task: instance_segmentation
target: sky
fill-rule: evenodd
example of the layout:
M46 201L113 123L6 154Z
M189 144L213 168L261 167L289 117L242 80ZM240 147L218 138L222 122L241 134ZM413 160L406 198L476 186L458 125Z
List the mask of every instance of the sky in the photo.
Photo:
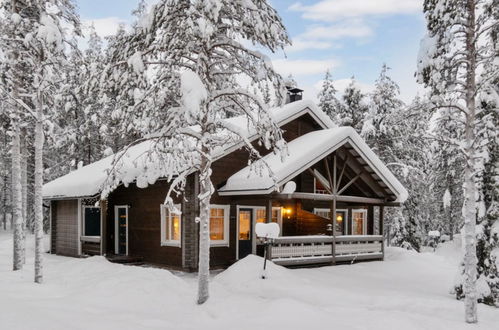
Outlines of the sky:
M422 88L416 83L414 76L419 43L425 32L425 24L422 12L422 0L270 0L271 3L280 15L292 40L293 45L275 54L270 55L276 70L285 77L292 73L300 88L304 89L305 98L316 99L326 70L330 70L336 87L340 92L347 86L352 76L356 79L360 88L366 93L370 92L383 64L386 63L391 69L389 74L400 86L402 100L409 103ZM92 22L101 36L113 35L120 23L130 23L133 19L131 12L137 5L138 0L77 0L80 15L85 25Z

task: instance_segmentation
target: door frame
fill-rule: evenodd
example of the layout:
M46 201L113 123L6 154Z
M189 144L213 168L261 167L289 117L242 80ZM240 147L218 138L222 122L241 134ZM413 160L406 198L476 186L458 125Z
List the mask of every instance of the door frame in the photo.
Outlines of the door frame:
M256 211L259 209L265 209L265 206L245 205L236 205L236 260L239 260L239 209L252 209L252 249L251 254L256 254L257 239L255 231L256 217ZM278 223L280 227L281 231L280 232L282 236L282 213L280 210L279 214ZM271 209L277 209L281 210L281 206L275 206Z
M126 210L126 254L124 255L129 255L128 246L129 220L129 216L128 212L129 206L127 205L115 205L114 208L115 227L114 234L115 240L114 238L115 244L115 254L119 254L119 244L118 225L119 221L118 216L118 209L121 208L125 208Z

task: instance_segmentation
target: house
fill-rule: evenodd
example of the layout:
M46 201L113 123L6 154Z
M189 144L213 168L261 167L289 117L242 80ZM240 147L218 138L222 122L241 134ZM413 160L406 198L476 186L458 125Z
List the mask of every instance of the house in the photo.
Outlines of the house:
M262 253L262 248L254 233L255 223L269 221L278 222L282 232L269 251L274 262L284 265L317 264L357 260L382 260L384 254L382 241L384 206L398 206L407 199L407 191L354 130L349 127L337 127L312 103L298 99L272 111L274 118L282 129L284 138L288 143L289 154L283 162L280 157L268 151L264 158L271 168L277 182L265 171L258 176L248 166L248 154L237 141L220 152L213 164L212 181L217 190L211 201L210 237L211 241L210 257L211 267L225 267L252 253ZM198 173L194 172L188 177L184 195L175 199L182 214L169 213L163 204L169 183L166 179L152 180L147 177L124 183L111 192L106 201L99 198L113 155L81 168L46 184L43 189L44 199L50 204L51 226L51 253L77 257L87 255L125 256L142 259L146 262L194 272L198 262L198 225L195 221L199 207L196 201L199 188ZM125 160L131 164L123 170L132 172L138 170L131 165L149 146L144 142L129 149ZM248 139L256 140L249 129ZM231 118L232 124L238 124L238 119ZM249 128L241 124L241 131ZM154 169L154 164L149 164L148 168Z

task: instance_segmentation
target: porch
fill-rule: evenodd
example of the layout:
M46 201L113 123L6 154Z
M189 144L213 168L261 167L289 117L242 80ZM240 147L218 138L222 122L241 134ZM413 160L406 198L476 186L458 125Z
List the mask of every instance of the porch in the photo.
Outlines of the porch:
M269 259L275 263L283 266L306 265L348 262L372 260L383 260L384 255L383 236L379 235L343 235L339 236L306 236L280 237L276 239L270 247L269 252Z

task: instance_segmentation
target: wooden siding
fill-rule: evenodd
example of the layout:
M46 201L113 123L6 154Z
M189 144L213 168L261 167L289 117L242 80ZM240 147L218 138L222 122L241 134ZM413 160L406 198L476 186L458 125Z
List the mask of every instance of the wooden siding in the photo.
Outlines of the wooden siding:
M143 189L138 188L135 184L131 184L127 187L121 186L111 193L108 199L107 226L106 231L108 232L107 249L107 253L114 254L115 242L115 216L114 207L121 205L128 205L128 255L134 257L142 257L145 262L168 265L168 266L180 268L182 265L182 255L180 247L168 246L161 246L161 217L160 206L164 201L169 185L166 181L160 180L155 184Z
M56 247L54 252L60 255L73 256L78 256L78 247L79 243L78 232L78 200L62 200L51 202L54 208L52 216L53 225L53 229L56 233L54 245Z

